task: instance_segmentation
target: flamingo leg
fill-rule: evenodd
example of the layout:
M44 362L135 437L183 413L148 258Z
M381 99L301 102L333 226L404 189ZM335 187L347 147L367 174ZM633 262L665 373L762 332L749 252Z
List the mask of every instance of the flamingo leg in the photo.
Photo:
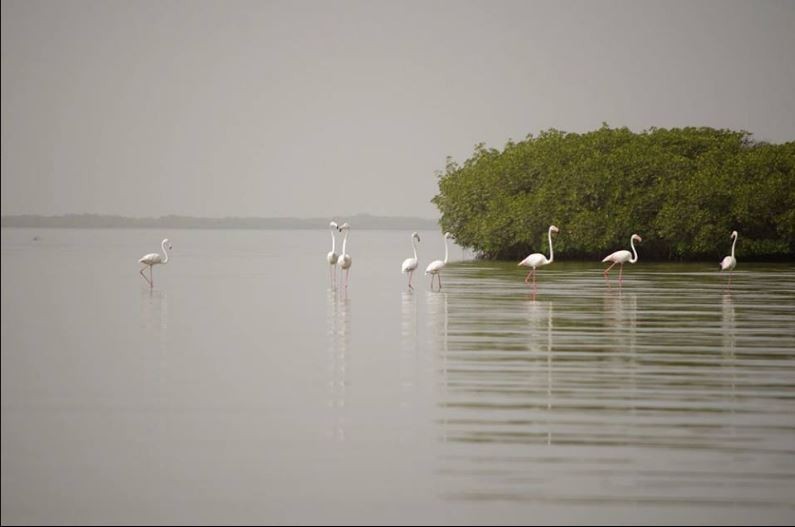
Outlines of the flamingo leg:
M414 270L410 270L412 271L409 271L409 276L408 283L409 289L413 289L412 281L413 275Z
M439 285L439 289L441 292L442 287L441 278L441 273L437 273Z
M607 277L609 272L612 268L618 262L613 262L609 267L604 270L603 274Z
M623 262L620 266L619 283L623 282L622 281L623 267Z
M529 279L532 274L533 276L533 274L535 270L533 268L526 276L526 277L524 281L526 285L527 284L529 283Z
M144 272L144 271L146 267L144 267L139 270L139 274L144 278L147 283L151 283L150 282L149 278L147 278Z
M154 265L150 266L150 289L153 288L153 269Z
M350 268L348 268L347 270L346 268L345 284L345 288L347 289L349 282L349 278Z

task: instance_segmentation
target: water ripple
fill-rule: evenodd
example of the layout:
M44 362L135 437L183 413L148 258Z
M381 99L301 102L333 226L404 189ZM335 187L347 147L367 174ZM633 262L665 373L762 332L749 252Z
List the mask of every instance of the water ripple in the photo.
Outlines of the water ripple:
M780 269L735 272L730 285L725 275L679 268L643 270L628 267L623 284L605 281L599 272L574 265L540 272L537 293L527 287L512 266L488 262L453 265L445 277L445 290L431 310L439 392L437 427L441 446L438 468L446 499L579 503L641 503L713 506L727 504L795 509L795 272Z

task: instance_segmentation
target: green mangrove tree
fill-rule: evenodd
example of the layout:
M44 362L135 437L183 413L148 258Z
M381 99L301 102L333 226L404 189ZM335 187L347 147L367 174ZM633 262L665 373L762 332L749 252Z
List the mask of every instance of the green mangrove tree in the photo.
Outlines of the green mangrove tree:
M545 232L551 223L562 229L556 240L556 254L573 258L595 258L626 246L632 232L643 236L643 258L675 260L717 258L727 252L731 230L739 230L738 258L785 259L795 258L795 142L776 144L754 141L748 132L706 128L652 129L638 133L605 125L598 130L581 134L548 130L519 142L508 142L501 151L478 144L470 158L459 164L448 158L446 169L438 174L439 193L431 200L441 211L441 227L453 233L458 243L472 248L485 258L516 259L536 250L546 250Z

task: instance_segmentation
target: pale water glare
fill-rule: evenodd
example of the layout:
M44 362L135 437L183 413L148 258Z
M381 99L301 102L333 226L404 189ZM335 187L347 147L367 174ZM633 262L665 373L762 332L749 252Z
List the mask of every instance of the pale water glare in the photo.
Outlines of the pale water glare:
M410 232L357 231L353 225L348 248L353 260L349 294L330 289L326 256L331 246L328 231L2 230L2 523L523 523L792 523L795 519L795 268L791 265L752 265L740 260L730 287L715 263L668 265L645 262L625 266L623 287L602 280L600 263L557 263L541 270L535 299L516 263L456 262L443 270L441 292L428 291L429 279L417 273L414 293L408 291L399 265L411 255ZM174 244L168 264L155 267L152 292L138 274L138 257L157 250L164 236ZM441 232L420 232L420 269L444 254ZM462 260L462 249L451 248L451 260Z

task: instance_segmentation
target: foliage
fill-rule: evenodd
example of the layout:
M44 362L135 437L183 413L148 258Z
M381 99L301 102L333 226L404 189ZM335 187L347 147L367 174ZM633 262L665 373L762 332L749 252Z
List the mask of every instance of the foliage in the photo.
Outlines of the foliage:
M637 232L644 239L638 251L648 259L715 259L729 253L731 230L738 230L737 257L742 258L793 258L795 254L795 141L777 145L753 141L748 132L706 128L652 129L639 133L603 125L600 129L583 134L569 133L551 129L519 142L509 142L502 151L477 145L472 156L460 165L448 157L445 171L439 174L439 194L431 200L441 211L441 227L454 234L458 244L471 247L486 258L517 259L535 251L547 251L546 230L551 223L562 229L555 242L556 255L578 258L598 258L620 248L628 248L630 235Z

